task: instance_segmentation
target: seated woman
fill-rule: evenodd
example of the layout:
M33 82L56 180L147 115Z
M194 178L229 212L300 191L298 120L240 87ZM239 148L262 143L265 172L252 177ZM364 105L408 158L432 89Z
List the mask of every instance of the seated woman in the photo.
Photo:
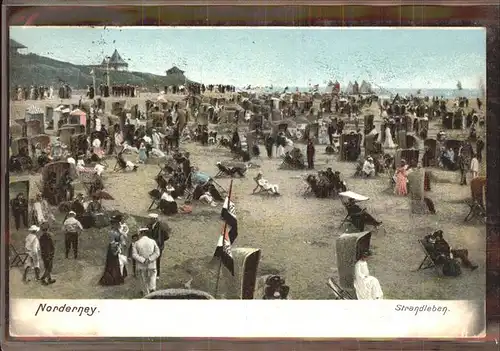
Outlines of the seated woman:
M367 177L372 177L376 175L376 171L374 163L372 157L368 157L363 164L362 169L362 176Z
M71 176L69 171L66 171L61 178L59 183L58 186L58 191L64 201L69 201L73 200L74 196L74 187L72 184L73 180Z
M63 149L61 143L58 138L51 146L51 150L50 159L53 161L57 161L62 159L63 157Z
M368 252L363 252L360 256L354 267L354 286L356 294L358 300L374 300L383 299L383 293L378 279L370 275L366 259L370 256Z
M101 204L99 201L99 197L95 196L93 196L91 201L87 206L86 211L92 220L92 226L95 226L96 222L96 219L103 214L103 209Z
M124 159L123 152L126 149L123 149L117 156L117 162L120 169L130 171L137 171L138 168L139 167L130 161L127 161Z
M474 270L478 268L478 265L473 263L469 258L467 249L452 249L443 236L443 230L438 230L431 234L424 237L424 245L434 261L438 263L444 263L448 259L456 257L461 260L462 264L466 267Z
M95 138L92 143L92 157L97 160L94 162L97 162L101 160L105 155L105 153L102 147L101 146L102 141L98 138Z
M324 171L319 171L318 174L317 190L314 194L319 198L326 198L331 192L333 188L333 184L329 182L329 181Z
M74 200L71 205L71 210L76 213L76 219L81 222L81 223L84 228L88 228L92 227L93 223L93 220L90 214L85 210L83 194L79 193Z
M41 150L40 156L38 156L37 161L39 167L43 167L47 164L51 162L50 161L49 154L45 151L47 150Z
M178 213L178 206L175 200L172 195L172 192L176 191L175 190L172 186L168 186L162 194L160 200L158 208L162 211L162 213L166 215L170 215Z
M218 206L217 205L217 204L214 200L213 196L212 195L208 190L199 197L199 201L202 203L210 205L214 207Z
M440 159L442 164L444 168L453 171L458 169L456 162L455 153L453 149L449 148L448 150L444 151L441 155Z
M267 180L263 178L263 173L260 171L254 179L256 181L257 185L253 190L253 194L254 193L260 188L274 195L280 195L279 192L279 188L277 184L270 184Z

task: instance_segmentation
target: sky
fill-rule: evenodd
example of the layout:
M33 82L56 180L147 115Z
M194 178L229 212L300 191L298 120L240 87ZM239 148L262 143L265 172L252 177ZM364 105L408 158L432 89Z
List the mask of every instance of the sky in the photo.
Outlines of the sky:
M184 71L189 79L206 84L229 84L234 85L307 87L312 84L323 86L331 79L345 85L350 81L368 81L375 87L409 89L433 88L438 89L454 89L460 80L464 89L477 89L480 79L486 78L486 33L484 29L468 28L320 28L278 27L274 28L228 27L48 27L10 27L10 37L28 47L28 52L81 65L100 64L105 56L110 56L115 48L129 64L129 70L164 75L166 70L175 65Z

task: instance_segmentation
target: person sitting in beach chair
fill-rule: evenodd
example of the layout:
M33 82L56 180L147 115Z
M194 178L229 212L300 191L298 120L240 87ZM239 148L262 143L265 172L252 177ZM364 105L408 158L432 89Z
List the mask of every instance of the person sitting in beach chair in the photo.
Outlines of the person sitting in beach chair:
M216 167L217 165L218 171L218 172L215 177L219 177L224 176L235 177L233 176L238 175L241 177L245 177L245 175L246 169L243 169L239 167L229 167L224 165L223 166L221 162L217 162Z
M356 295L358 300L374 300L383 299L383 293L378 279L370 275L366 259L370 256L369 252L363 252L360 256L354 267L354 284Z
M308 184L308 189L305 191L312 191L317 198L324 198L328 197L329 191L328 185L322 182L317 178L321 175L315 176L317 175L309 174L306 179L306 183Z
M333 186L333 189L336 194L347 191L347 185L344 180L343 182L341 179L341 175L339 171L332 172L334 171L330 168L330 167L326 170L325 174L329 181Z
M300 150L301 149L295 148L292 151L285 153L282 164L281 163L280 168L286 167L294 169L304 169L306 166L304 160L304 156Z
M172 194L175 190L175 188L171 186L167 186L167 188L162 192L158 206L158 209L160 209L164 215L172 215L178 213L178 206L175 200L172 195Z
M443 230L438 230L433 233L426 236L424 238L423 244L429 254L432 260L438 264L444 264L450 259L456 258L460 259L463 265L464 266L473 270L477 269L478 265L471 262L468 256L468 249L452 249L445 239L443 237Z
M255 183L256 181L256 186L253 190L252 194L263 192L274 195L280 195L279 192L279 188L277 184L270 184L267 180L263 178L263 173L259 171L257 175L254 179Z
M123 152L125 150L123 150L116 156L117 162L114 168L114 171L137 171L138 167L138 166L133 164L131 161L127 161L124 159Z
M378 221L365 210L367 209L362 208L357 204L355 199L349 198L345 205L348 212L349 217L351 218L351 222L358 230L363 231L366 225L371 225L377 227L383 223L380 221Z
M376 174L376 170L374 162L372 157L370 156L369 156L362 165L360 175L363 177L367 178L374 177Z

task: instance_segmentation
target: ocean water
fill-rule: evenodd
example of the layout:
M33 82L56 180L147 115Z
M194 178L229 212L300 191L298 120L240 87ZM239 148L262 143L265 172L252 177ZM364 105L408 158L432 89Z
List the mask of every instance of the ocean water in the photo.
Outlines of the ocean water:
M448 98L461 97L473 98L483 96L482 92L478 89L465 89L461 90L453 89L420 89L419 96L440 97ZM412 95L417 95L418 89L393 89L387 88L383 90L382 89L374 88L374 93L380 97L389 98L391 95L394 96L398 94L405 96ZM274 92L284 91L285 87L274 87L271 89L262 89L267 92L276 91ZM320 93L330 91L331 88L324 87L320 87L319 90ZM300 92L308 92L310 89L307 87L298 87ZM288 87L290 92L294 92L297 88L297 87Z

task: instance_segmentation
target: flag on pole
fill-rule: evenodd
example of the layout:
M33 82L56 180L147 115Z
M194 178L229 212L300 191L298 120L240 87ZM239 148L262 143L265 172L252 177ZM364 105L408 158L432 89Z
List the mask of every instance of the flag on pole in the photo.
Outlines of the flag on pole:
M225 224L223 232L219 238L215 252L214 257L220 258L222 263L231 273L234 277L234 261L231 250L231 246L234 242L238 235L237 222L235 207L234 203L230 201L228 197L226 197L221 213L221 217Z
M93 68L90 72L90 75L94 75L95 73Z

